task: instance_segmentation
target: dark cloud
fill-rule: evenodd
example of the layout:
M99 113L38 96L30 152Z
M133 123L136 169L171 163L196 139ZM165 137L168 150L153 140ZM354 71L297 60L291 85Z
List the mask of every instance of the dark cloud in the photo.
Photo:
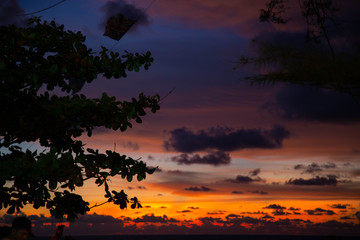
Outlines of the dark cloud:
M179 175L185 174L183 173L185 172L178 170L168 170L167 172L172 174Z
M252 178L248 176L239 175L234 179L229 179L225 180L226 182L237 183L244 183L246 184L254 182L263 182L264 180L259 177L253 178Z
M269 215L266 215L261 218L263 219L274 219L274 217Z
M245 192L239 191L232 191L232 194L243 194Z
M312 163L307 166L300 164L299 164L295 166L294 167L295 170L305 170L302 172L307 173L311 173L315 172L322 171L322 170L319 164L315 163Z
M221 215L225 213L226 211L219 210L217 211L211 212L207 212L207 215Z
M197 210L201 208L197 207L193 207L191 206L187 208L190 208L188 209Z
M281 209L277 209L271 213L275 216L279 216L288 215L291 213L286 212Z
M188 210L183 210L181 211L175 211L178 213L189 213L194 211Z
M332 204L331 206L332 208L341 209L346 209L348 206L352 206L349 204Z
M251 176L257 176L260 172L261 171L260 168L256 168L256 169L250 171L249 174Z
M70 223L69 227L65 227L64 232L64 236L70 235L80 235L84 234L91 235L101 235L105 232L115 232L114 229L122 228L124 225L124 220L108 215L102 215L94 213L92 214L79 215L77 221ZM33 224L32 231L35 236L51 236L55 233L56 226L59 222L59 220L52 217L46 217L43 215L30 215L29 218Z
M307 166L302 164L295 165L294 168L296 170L303 170L303 173L311 173L323 171L324 169L328 169L335 168L337 167L335 163L329 163L321 164L321 165L317 163L312 163L308 165Z
M173 218L169 218L165 215L161 216L156 216L153 214L148 214L146 215L141 216L143 217L133 219L133 222L138 223L170 223L179 222L179 221Z
M322 177L316 176L315 178L305 179L301 178L297 179L290 179L290 180L286 182L286 184L299 185L319 185L317 186L324 185L329 185L336 186L338 182L337 177L335 176L331 176L331 175L327 177Z
M205 164L217 166L222 165L226 165L230 164L231 160L230 155L227 153L220 151L215 151L217 152L212 152L202 157L197 154L191 155L189 155L185 153L178 156L172 157L172 161L176 162L179 164L191 165L192 164Z
M305 212L309 215L336 215L336 213L335 212L331 210L326 210L321 208L317 208L313 210L304 210L304 212Z
M360 109L352 97L348 95L338 93L328 90L320 89L312 87L304 87L296 85L297 86L288 86L281 88L276 97L275 102L264 104L261 108L277 115L284 119L293 120L297 120L314 121L334 123L348 123L360 121Z
M23 26L25 25L27 21L26 16L21 15L25 14L23 9L19 6L18 0L3 0L1 1L0 2L0 26L12 24L14 24L18 26Z
M145 11L145 9L141 9L132 4L131 4L124 0L113 0L105 3L100 9L100 10L104 15L100 24L99 27L102 30L104 30L108 19L111 17L121 14L127 18L132 20L136 20L136 22L131 28L128 32L132 32L136 30L136 28L142 25L146 25L149 24L149 20L147 15Z
M205 192L214 191L216 190L203 186L199 186L201 187L193 187L185 188L186 191L198 191Z
M320 166L326 169L335 168L338 166L334 163L329 162L327 163L323 164Z
M226 222L229 223L242 224L246 222L247 223L254 224L258 224L262 221L260 219L244 216L239 215L235 214L230 214L225 217L226 218Z
M247 192L255 194L266 195L269 193L261 190L248 190Z
M258 211L254 212L241 212L241 214L267 214L265 212L261 211Z
M280 205L275 204L271 204L265 207L262 208L264 209L268 209L283 210L287 208Z
M291 207L287 209L293 211L298 211L302 209L298 208Z
M260 128L254 129L239 129L237 130L229 128L220 127L210 128L206 130L201 130L194 132L184 127L176 129L170 132L170 138L163 143L166 150L175 150L180 152L189 153L198 151L202 151L210 149L216 149L222 151L231 151L250 148L280 148L284 139L289 137L289 132L281 126L274 126L269 130L265 130Z

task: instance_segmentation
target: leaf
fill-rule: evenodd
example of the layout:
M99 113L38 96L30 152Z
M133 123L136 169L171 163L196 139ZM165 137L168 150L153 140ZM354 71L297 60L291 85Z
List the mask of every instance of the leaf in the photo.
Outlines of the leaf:
M53 65L49 68L49 72L52 74L55 74L53 73L57 72L58 68L58 66L59 65L55 64Z
M138 174L137 176L137 180L140 181L141 181L145 178L143 174Z
M93 149L89 148L87 148L87 150L89 153L96 154L96 153Z
M133 180L133 176L129 174L128 176L127 174L127 181L130 182Z
M13 214L15 211L15 205L13 205L7 210L7 214Z
M52 190L56 189L57 185L57 181L50 180L49 183L49 188Z

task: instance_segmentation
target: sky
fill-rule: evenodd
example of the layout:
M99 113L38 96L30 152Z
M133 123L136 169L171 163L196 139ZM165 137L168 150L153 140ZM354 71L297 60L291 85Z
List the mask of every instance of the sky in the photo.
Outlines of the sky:
M306 27L296 0L291 0L288 13L292 20L284 26L275 26L269 23L259 23L259 10L265 7L266 0L127 0L67 0L47 10L32 14L46 20L53 20L71 30L80 31L87 36L86 42L95 52L102 45L114 51L151 52L155 61L148 70L128 74L128 78L108 80L100 76L93 83L84 86L80 93L99 98L104 91L121 100L128 100L142 92L148 95L159 94L162 98L160 111L155 114L149 113L140 124L136 124L125 132L115 132L99 129L90 138L82 137L85 146L103 151L116 147L116 151L134 158L140 158L150 166L159 168L142 182L128 182L115 176L109 184L112 189L124 189L130 197L137 196L144 208L122 210L115 205L107 204L92 209L74 223L66 223L64 235L113 234L208 234L216 233L239 234L323 234L360 235L360 221L355 214L360 211L360 109L352 97L330 91L286 84L271 86L252 85L244 78L262 72L259 68L237 66L239 57L254 54L252 39L265 39L276 42L301 41L305 37ZM21 24L25 17L16 15L36 12L60 1L31 0L12 1L12 7L4 10L9 1L1 3L0 24L16 23ZM118 42L103 35L107 18L120 11L136 14L138 21ZM35 235L51 235L59 221L50 217L46 209L34 209L27 205L21 214L26 214L32 221ZM103 202L104 190L89 182L77 190L92 205ZM353 23L360 6L358 1L340 1L339 15ZM0 222L9 223L12 219L3 208L0 212ZM359 29L358 24L349 24L347 31L355 35ZM28 148L35 150L37 144L28 144Z

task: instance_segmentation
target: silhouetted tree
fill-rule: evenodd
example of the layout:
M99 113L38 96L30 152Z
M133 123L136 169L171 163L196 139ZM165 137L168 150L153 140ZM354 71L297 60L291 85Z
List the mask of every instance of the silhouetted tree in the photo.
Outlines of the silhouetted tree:
M333 28L339 28L338 20L335 15L339 8L334 0L299 0L299 7L305 22L307 28L306 35L306 44L302 45L283 42L272 42L261 39L261 37L253 39L252 43L255 47L257 52L255 57L240 56L239 65L253 64L260 67L264 67L265 72L255 76L245 77L255 83L268 83L287 82L324 88L346 93L355 97L359 101L360 91L360 82L358 79L360 75L360 44L358 39L345 39L350 36L335 36L338 40L342 38L348 43L352 43L351 50L339 47L335 50L328 32L330 24ZM283 15L289 7L287 0L272 0L266 4L267 9L262 9L259 18L262 22L266 21L276 24L285 24L292 19L290 18L285 19ZM323 40L327 43L325 46L322 44Z
M9 214L19 211L24 205L29 204L36 208L45 207L50 210L51 215L60 218L66 217L73 222L79 214L85 214L91 207L81 196L73 192L78 187L82 187L85 180L94 179L96 184L104 187L106 202L112 202L124 210L130 202L132 208L142 207L136 197L129 199L123 189L119 192L109 188L108 181L110 177L120 176L130 182L135 176L138 181L145 179L147 174L152 174L155 169L149 167L143 162L109 150L104 153L89 148L85 151L83 142L78 138L85 133L90 137L94 128L99 127L123 131L132 126L132 120L140 124L147 108L154 113L159 109L159 96L146 96L141 93L137 99L133 97L130 102L118 100L103 93L101 98L88 98L82 94L77 94L85 82L90 83L101 74L107 78L117 78L126 77L126 71L138 71L143 66L146 70L153 61L150 52L143 54L126 52L122 56L103 47L99 53L95 53L85 45L85 37L82 33L65 30L63 25L59 26L54 21L48 22L33 17L25 28L9 25L0 27L0 187L0 209L5 208ZM26 142L37 142L45 149L40 152L25 149L22 144ZM55 95L54 88L59 93Z

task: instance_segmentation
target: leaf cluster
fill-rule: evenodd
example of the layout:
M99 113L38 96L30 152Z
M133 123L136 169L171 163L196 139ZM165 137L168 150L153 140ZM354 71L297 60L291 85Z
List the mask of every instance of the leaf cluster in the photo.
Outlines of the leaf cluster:
M73 32L65 29L63 25L57 25L53 20L49 23L38 18L31 18L26 29L12 25L0 27L0 179L0 209L5 208L9 214L19 211L24 205L29 204L35 208L46 207L55 218L66 218L73 222L79 214L83 214L90 210L89 203L73 191L78 187L82 187L85 180L94 179L97 186L104 186L106 201L119 205L121 209L126 208L129 201L126 194L122 191L109 190L108 182L111 177L120 176L131 182L135 176L138 181L145 179L147 174L151 174L155 171L143 162L108 150L105 155L94 149L84 149L84 143L78 138L86 134L90 138L95 127L103 127L113 130L124 131L133 126L133 122L140 123L148 110L154 113L160 109L158 95L147 96L142 93L128 101L119 101L103 92L101 98L87 98L84 94L76 94L85 83L90 83L100 75L109 78L117 78L126 77L128 71L138 71L143 67L147 70L153 61L150 52L143 54L126 52L122 55L102 47L101 52L95 53L85 45L85 36L80 32ZM45 150L41 152L25 150L20 147L24 142L38 142ZM130 198L131 207L142 207L137 198ZM54 94L54 88L61 90L61 94Z

